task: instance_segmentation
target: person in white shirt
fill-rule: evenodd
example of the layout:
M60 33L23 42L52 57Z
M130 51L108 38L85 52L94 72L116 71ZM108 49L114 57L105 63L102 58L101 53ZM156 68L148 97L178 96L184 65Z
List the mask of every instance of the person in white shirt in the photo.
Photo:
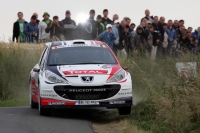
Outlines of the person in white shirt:
M44 19L40 22L39 23L38 27L39 29L39 39L40 43L44 43L49 41L50 37L50 33L47 33L45 30L47 27L49 23L50 25L51 21L49 18L51 16L47 13L49 12L45 12L43 16Z

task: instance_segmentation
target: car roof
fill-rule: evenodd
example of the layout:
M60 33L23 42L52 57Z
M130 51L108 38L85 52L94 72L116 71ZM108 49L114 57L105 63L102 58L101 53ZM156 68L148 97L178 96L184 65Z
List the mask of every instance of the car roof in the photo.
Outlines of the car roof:
M101 46L99 45L104 45L106 44L100 41L92 40L86 40L76 39L78 40L73 40L63 41L59 41L46 43L46 46L51 47L55 46L59 46L72 47L72 46L77 44L81 46L81 44L84 44L84 46L95 46L93 45L99 46L97 45Z

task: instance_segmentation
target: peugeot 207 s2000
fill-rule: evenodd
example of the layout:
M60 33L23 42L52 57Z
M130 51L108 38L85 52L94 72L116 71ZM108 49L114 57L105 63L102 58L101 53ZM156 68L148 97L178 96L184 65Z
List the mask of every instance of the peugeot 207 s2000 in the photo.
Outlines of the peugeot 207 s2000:
M55 108L84 107L98 107L117 108L120 115L126 115L130 114L131 110L132 102L132 82L130 73L123 69L120 65L117 59L113 53L109 46L99 41L77 40L71 41L64 41L47 43L39 61L30 72L30 102L31 108L39 108L40 115L50 115L51 109Z

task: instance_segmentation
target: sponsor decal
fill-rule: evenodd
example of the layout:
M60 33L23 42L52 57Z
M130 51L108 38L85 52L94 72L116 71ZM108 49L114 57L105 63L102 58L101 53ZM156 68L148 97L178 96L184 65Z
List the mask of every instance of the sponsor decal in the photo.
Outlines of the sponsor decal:
M57 97L57 95L55 94L41 94L41 96L50 97Z
M65 105L65 102L49 102L48 105Z
M78 94L77 96L76 94L76 99L98 99L100 95L101 94L90 94L86 95Z
M129 95L133 93L131 92L122 92L118 93L118 95Z
M70 89L69 92L105 92L107 90L105 89Z
M110 104L125 104L126 103L124 99L123 101L109 101Z
M107 74L108 72L108 70L77 70L73 71L63 71L64 74L67 75L82 74Z

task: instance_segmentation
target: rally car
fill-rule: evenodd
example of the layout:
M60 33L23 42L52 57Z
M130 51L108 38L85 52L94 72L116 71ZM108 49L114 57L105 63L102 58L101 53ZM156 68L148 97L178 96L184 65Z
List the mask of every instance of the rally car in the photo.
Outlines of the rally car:
M117 108L120 115L126 115L130 114L131 110L132 102L132 81L130 73L125 68L121 67L117 59L112 51L106 43L100 41L80 40L73 40L69 41L60 41L56 42L46 43L46 47L43 52L39 61L33 68L30 73L29 83L30 95L30 104L31 108L39 108L40 115L51 115L51 109L58 108L66 108L87 107L85 108L94 107L98 107Z

